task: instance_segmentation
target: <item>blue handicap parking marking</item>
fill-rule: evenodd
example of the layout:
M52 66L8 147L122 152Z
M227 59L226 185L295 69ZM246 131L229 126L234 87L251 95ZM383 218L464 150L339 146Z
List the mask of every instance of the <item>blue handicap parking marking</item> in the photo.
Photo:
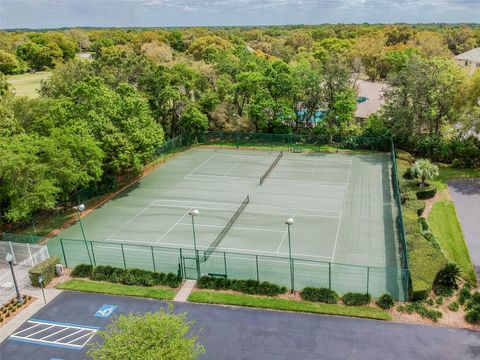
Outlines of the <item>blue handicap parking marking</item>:
M105 304L100 307L95 314L95 316L100 317L106 318L110 317L112 313L116 310L117 306L115 305L114 305Z

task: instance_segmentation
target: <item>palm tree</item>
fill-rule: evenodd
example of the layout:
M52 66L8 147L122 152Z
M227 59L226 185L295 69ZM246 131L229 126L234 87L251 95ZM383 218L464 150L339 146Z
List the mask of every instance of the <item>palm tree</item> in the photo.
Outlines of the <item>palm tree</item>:
M411 170L412 175L416 177L421 179L421 183L420 186L423 187L427 185L425 180L429 179L430 180L434 178L439 175L439 170L437 166L427 159L423 159L421 160L417 160L412 167Z

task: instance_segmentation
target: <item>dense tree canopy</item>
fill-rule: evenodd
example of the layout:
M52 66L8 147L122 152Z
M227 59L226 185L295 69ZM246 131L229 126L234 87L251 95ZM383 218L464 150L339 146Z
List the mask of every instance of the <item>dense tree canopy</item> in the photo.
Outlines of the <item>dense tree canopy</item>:
M154 156L155 149L165 140L181 134L210 130L313 133L331 136L393 136L400 146L417 154L463 166L478 166L478 156L472 156L480 147L478 139L465 137L480 130L480 72L470 75L453 61L453 55L480 45L480 27L449 25L337 25L243 28L135 29L67 29L63 31L25 32L0 32L0 72L7 75L46 69L52 72L50 79L42 83L39 98L33 99L16 97L9 90L3 75L0 79L0 219L4 222L28 219L35 212L52 208L75 191L96 182L137 172ZM355 119L357 79L388 83L383 109L366 119ZM92 53L92 59L79 59L79 51Z

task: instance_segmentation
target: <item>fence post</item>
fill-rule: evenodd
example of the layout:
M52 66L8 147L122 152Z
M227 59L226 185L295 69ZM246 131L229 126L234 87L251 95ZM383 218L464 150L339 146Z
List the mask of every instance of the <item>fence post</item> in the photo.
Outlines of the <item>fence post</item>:
M256 259L256 270L257 280L259 283L259 274L258 259L258 255L255 255Z
M179 264L181 268L181 275L184 280L185 278L185 273L184 269L183 260L182 250L183 249L179 248L179 258L180 262Z
M239 133L235 132L236 142L236 147L238 151L239 148L239 139L238 134Z
M27 243L27 247L29 255L29 259L31 260L31 265L33 268L34 264L34 263L31 251L30 245L31 244Z
M291 275L293 287L292 288L292 293L294 292L295 286L295 277L294 272L295 274L294 267L294 258L291 258L291 273L292 271Z
M151 251L152 257L153 269L155 273L156 271L156 267L154 255L154 251L153 246L151 246ZM181 248L180 251L181 253Z
M123 244L119 244L121 245L122 256L123 258L124 268L126 271L126 263L125 259L124 248Z
M329 267L329 288L331 291L331 262L328 263Z
M96 266L96 261L94 251L93 243L94 242L90 241L90 246L92 251L93 265L94 266Z
M227 265L226 254L224 251L223 255L224 253L224 270L226 277L228 277L227 274Z
M60 243L62 251L63 256L64 258L65 266L68 267L68 265L65 252L63 243L63 239L61 237L60 239Z
M10 251L13 257L13 261L15 265L17 264L16 257L15 258L15 253L14 253L11 241L9 241L9 243Z
M367 266L367 290L366 292L368 295L369 291L369 276L370 268L371 267Z

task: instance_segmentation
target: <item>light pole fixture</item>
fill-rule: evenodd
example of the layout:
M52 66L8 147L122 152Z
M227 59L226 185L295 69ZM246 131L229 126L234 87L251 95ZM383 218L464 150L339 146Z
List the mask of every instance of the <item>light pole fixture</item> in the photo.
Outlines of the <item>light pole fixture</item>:
M10 269L17 298L17 303L21 305L22 303L23 305L23 299L20 294L19 291L16 280L13 267L13 258L12 254L8 253L6 256L6 261L8 262Z
M291 233L290 228L294 223L294 219L292 218L290 218L285 221L285 224L287 224L288 232L289 255L290 265L291 288L291 290L292 294L294 290L294 271L292 255L291 246Z
M194 217L198 215L199 213L198 209L192 209L187 213L192 216L191 217L192 222L193 240L194 250L196 263L197 277L199 278L200 276L199 259L196 244L196 235L195 226Z
M85 210L85 205L83 204L79 204L81 205L75 206L72 208L76 210L78 220L81 230L83 238L87 252L89 259L90 265L94 266L92 260L88 246L86 237L85 233L81 219L81 212Z

